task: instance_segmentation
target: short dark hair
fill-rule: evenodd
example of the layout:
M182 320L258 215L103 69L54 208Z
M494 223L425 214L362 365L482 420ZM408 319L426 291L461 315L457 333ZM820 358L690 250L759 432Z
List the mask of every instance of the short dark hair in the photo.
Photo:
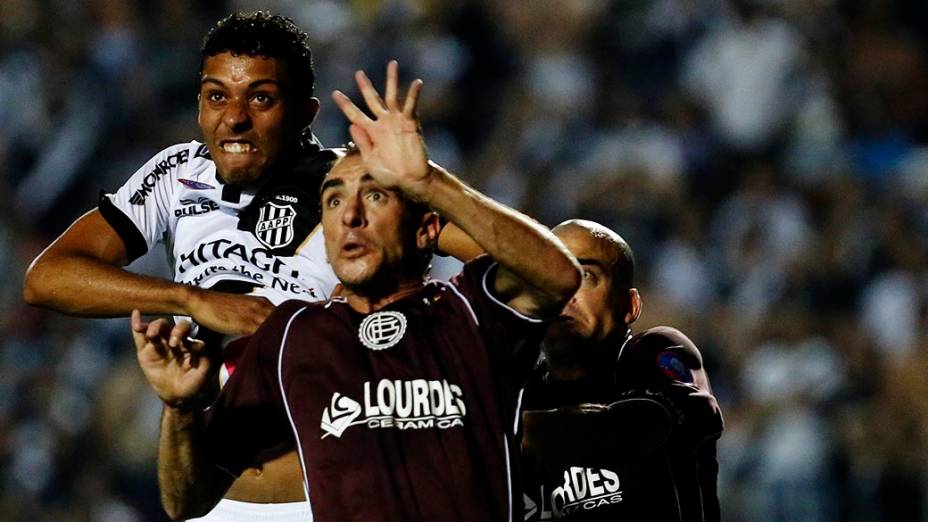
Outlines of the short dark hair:
M289 18L264 11L255 12L237 12L229 15L221 20L208 32L202 43L200 68L201 74L207 58L226 52L236 55L258 56L283 60L296 95L307 99L313 96L315 78L308 35Z

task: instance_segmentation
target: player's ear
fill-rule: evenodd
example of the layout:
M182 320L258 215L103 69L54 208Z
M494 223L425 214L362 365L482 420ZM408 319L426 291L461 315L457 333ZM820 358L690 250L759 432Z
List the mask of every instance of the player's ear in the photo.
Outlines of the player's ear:
M417 247L420 249L433 248L437 243L441 230L441 226L440 219L437 213L433 212L426 212L423 216L419 227L416 234Z
M320 103L319 99L315 97L310 97L304 106L306 126L312 123L317 115L320 107Z
M640 315L643 303L637 288L631 288L628 292L628 308L625 317L625 321L626 325L630 325L636 321Z

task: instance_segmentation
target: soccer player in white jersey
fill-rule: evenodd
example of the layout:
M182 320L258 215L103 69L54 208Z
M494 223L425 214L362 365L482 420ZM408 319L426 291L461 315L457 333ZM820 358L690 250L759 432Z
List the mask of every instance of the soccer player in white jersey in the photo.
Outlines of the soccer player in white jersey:
M301 138L318 111L319 103L313 96L313 69L306 34L284 17L262 13L236 13L217 23L204 40L200 73L199 122L203 140L168 147L145 164L116 192L102 196L99 206L81 217L32 262L25 279L24 298L29 303L85 317L127 316L134 308L148 314L168 314L191 317L201 328L232 335L253 333L278 302L293 298L315 300L328 298L336 280L326 261L321 233L316 232L319 183L334 155L311 144L301 145ZM257 468L243 473L207 520L305 520L306 510L299 466L293 448L280 448ZM174 272L174 282L129 272L122 268L160 241L165 244Z

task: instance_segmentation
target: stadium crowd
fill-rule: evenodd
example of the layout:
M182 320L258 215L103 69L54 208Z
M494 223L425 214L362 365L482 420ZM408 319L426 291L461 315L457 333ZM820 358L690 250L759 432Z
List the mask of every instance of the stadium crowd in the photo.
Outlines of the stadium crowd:
M160 402L149 390L135 361L127 320L80 320L26 306L21 299L22 276L29 261L105 189L115 189L137 166L166 145L197 137L195 96L199 38L214 20L234 9L267 9L291 16L313 39L322 110L313 127L325 145L344 142L347 128L326 94L335 88L351 89L354 69L378 70L393 56L428 84L420 104L431 156L484 191L552 225L572 216L593 219L619 231L636 249L645 306L639 325L668 324L684 329L701 349L727 424L719 449L722 520L825 521L925 520L928 516L928 386L922 372L928 368L928 96L928 21L918 0L644 0L632 1L538 0L532 2L375 0L251 1L8 0L0 4L0 265L9 278L0 294L0 520L163 520L154 473ZM136 262L148 271L167 271L162 255L153 254Z

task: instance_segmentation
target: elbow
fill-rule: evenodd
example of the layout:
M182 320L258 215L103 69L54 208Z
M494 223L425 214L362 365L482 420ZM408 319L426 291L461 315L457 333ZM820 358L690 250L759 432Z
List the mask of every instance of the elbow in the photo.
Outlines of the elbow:
M30 305L41 306L47 304L48 292L41 273L42 271L37 259L27 270L24 279L22 296L25 303Z
M184 521L190 519L198 518L203 516L207 513L191 513L183 510L176 507L170 508L166 505L164 505L164 509L167 516L170 520L175 521Z
M169 519L175 521L181 521L186 520L189 518L195 518L195 516L188 517L186 513L185 513L176 506L165 504L163 504L164 511Z

